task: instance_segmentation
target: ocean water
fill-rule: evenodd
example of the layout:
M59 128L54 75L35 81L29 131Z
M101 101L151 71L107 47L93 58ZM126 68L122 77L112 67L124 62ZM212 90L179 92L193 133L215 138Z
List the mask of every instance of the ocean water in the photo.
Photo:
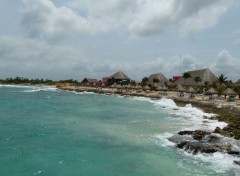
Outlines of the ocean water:
M240 166L233 164L233 160L240 159L223 153L193 155L176 148L173 144L166 139L182 129L213 129L217 126L223 127L227 124L214 121L210 121L203 123L203 116L210 116L213 114L207 114L189 105L185 107L177 107L173 101L168 99L152 100L145 98L125 98L117 96L109 96L90 93L79 93L60 91L53 88L25 87L9 86L0 86L0 176L30 176L34 175L55 176L190 176L194 175L203 176L236 176L240 175ZM239 141L229 139L233 144Z

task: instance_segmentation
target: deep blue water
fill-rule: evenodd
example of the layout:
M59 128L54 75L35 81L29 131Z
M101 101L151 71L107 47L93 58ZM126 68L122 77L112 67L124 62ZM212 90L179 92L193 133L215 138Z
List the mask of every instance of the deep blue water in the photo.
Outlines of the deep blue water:
M43 89L31 87L0 87L0 176L26 176L30 175L63 176L166 176L197 175L238 175L240 169L228 161L229 165L222 161L224 156L219 154L206 156L193 156L177 149L166 140L166 136L173 134L180 130L191 126L190 120L193 119L186 115L186 118L172 112L174 111L159 105L160 100L155 102L145 99L123 98L119 97L85 93L86 94L79 94L51 89Z

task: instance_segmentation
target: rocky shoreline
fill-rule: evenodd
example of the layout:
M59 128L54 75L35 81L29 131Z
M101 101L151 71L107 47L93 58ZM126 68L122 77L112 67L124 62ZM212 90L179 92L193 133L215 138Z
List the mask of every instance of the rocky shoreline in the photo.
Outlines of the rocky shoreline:
M208 118L211 120L217 120L222 122L226 122L228 125L222 129L220 127L216 127L213 131L204 131L200 129L196 129L195 131L182 131L167 139L172 142L175 143L176 147L184 150L195 155L199 153L211 153L220 152L235 156L239 159L235 160L234 163L240 165L240 143L237 144L237 147L232 145L229 141L224 140L224 138L229 138L234 139L238 141L240 140L240 108L232 105L233 104L226 102L228 101L222 102L204 101L202 99L183 98L176 96L172 96L171 93L167 92L158 93L154 92L146 92L128 91L116 89L101 89L86 87L63 87L59 89L68 91L85 92L92 92L102 94L106 94L126 96L131 96L146 97L154 99L158 99L162 97L169 98L174 100L178 106L185 106L186 104L190 104L193 106L203 110L204 112L216 114L215 116ZM209 117L205 117L206 119Z

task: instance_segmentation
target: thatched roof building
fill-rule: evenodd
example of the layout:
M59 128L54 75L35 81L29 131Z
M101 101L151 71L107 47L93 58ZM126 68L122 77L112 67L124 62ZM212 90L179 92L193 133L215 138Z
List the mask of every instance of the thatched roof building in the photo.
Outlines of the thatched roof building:
M226 95L237 95L237 93L233 90L230 88L228 88L221 94Z
M176 90L179 92L185 92L187 90L184 88L183 87L180 83L178 86L177 84Z
M205 93L209 95L216 94L218 93L217 90L213 89L215 88L211 88Z
M239 85L240 85L240 79L234 84Z
M169 80L161 73L158 73L150 75L148 79L148 83L149 85L157 87L162 86L169 85L171 84Z
M117 72L108 78L111 78L109 79L122 80L131 80L126 74L120 71Z
M192 86L200 85L204 85L205 82L209 82L207 83L212 84L218 80L217 76L216 76L207 68L208 69L204 69L192 71L186 72L188 73L192 76L191 77L187 79L186 80L182 77L175 82L174 83L175 85L179 85L179 84L183 85ZM202 80L198 82L195 81L195 79L196 77L198 77Z
M126 74L120 71L117 72L111 76L109 77L109 81L115 82L115 83L119 84L124 85L128 84L131 80Z
M85 78L81 81L81 84L85 85L90 84L95 84L99 81L97 79Z

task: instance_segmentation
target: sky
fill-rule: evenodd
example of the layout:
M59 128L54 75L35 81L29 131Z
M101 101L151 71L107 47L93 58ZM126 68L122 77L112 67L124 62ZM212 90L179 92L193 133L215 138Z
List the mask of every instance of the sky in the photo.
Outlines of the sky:
M0 78L18 77L51 79L55 80L66 79L75 79L81 81L84 77L101 79L102 77L109 76L120 70L126 73L130 78L139 81L144 77L154 73L162 73L168 78L192 70L208 68L217 76L223 74L233 81L240 79L240 0L234 0L0 0Z

